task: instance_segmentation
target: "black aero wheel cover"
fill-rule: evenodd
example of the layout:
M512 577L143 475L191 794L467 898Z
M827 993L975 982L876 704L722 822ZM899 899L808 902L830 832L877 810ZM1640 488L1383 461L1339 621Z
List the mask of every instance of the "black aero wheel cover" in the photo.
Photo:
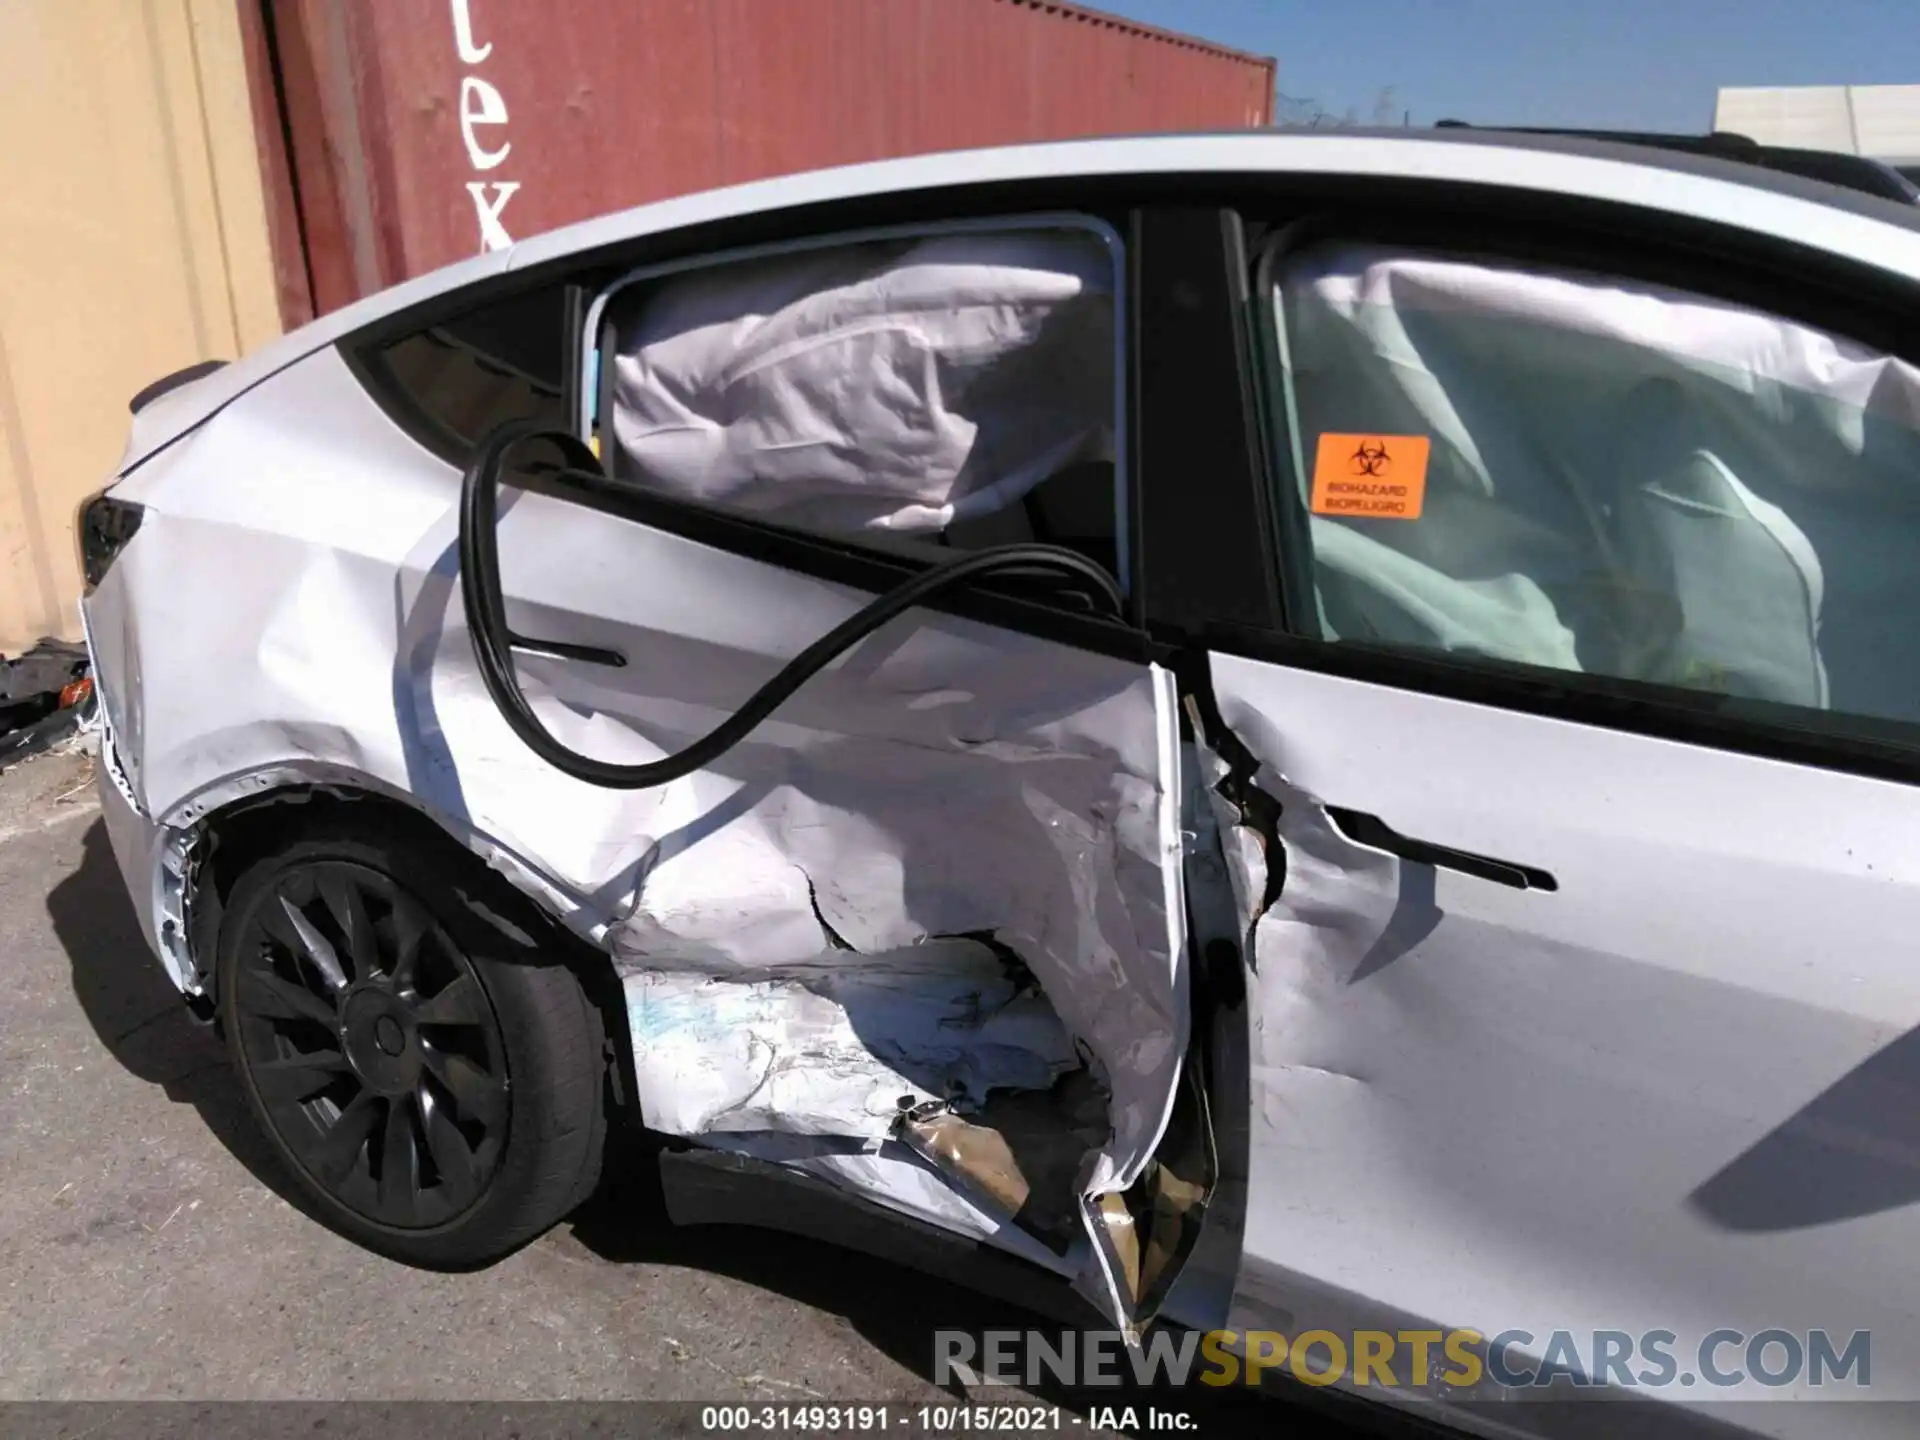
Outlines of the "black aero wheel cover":
M380 870L351 861L322 858L299 862L278 872L239 916L228 1012L241 1062L261 1115L310 1182L338 1204L375 1225L402 1231L433 1230L458 1220L480 1201L499 1168L510 1118L508 1067L499 1022L474 966L421 901Z

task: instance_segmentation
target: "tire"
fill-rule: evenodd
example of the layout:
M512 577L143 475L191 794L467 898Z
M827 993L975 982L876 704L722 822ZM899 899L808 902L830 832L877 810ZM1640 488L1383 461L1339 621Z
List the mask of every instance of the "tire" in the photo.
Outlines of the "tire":
M345 1236L391 1258L432 1269L469 1268L500 1258L552 1226L594 1190L604 1149L607 1069L604 1022L573 971L537 942L546 925L519 896L470 856L399 833L377 836L335 818L320 823L244 869L228 892L219 921L216 990L222 1027L248 1108L316 1216Z

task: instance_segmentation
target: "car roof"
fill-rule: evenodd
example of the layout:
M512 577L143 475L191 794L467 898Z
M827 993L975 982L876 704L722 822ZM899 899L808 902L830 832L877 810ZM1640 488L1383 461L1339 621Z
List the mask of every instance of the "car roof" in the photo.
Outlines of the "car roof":
M1106 137L930 154L801 173L683 196L591 219L525 239L514 246L514 269L624 239L719 219L894 192L1046 178L1199 173L1289 173L1416 178L1623 200L1743 225L1752 217L1745 191L1812 204L1920 232L1920 207L1906 207L1847 188L1706 154L1656 148L1596 135L1494 130L1332 127ZM1782 235L1801 235L1824 245L1827 226L1808 236L1800 218Z
M862 197L1064 177L1285 174L1421 180L1608 200L1736 226L1829 251L1920 280L1920 208L1721 158L1584 137L1466 129L1342 129L1262 130L1095 138L938 153L807 172L685 195L575 223L422 275L323 316L197 382L163 396L136 415L123 471L281 368L391 314L508 271L529 268L580 252L701 224Z
M1704 155L1816 180L1903 203L1920 203L1920 190L1896 168L1873 158L1845 152L1761 144L1745 134L1721 131L1698 134L1605 130L1558 127L1494 127L1517 138L1547 136L1605 141L1658 151ZM1475 129L1468 122L1442 118L1434 128L1452 132Z

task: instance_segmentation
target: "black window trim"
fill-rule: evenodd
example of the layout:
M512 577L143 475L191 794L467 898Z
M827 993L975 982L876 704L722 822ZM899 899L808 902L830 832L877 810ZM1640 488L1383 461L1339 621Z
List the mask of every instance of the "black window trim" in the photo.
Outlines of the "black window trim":
M1240 212L1274 216L1249 247L1256 256L1247 325L1253 330L1253 384L1267 435L1262 482L1278 503L1264 539L1284 596L1311 595L1310 566L1286 560L1305 531L1305 503L1293 461L1268 427L1278 355L1271 313L1271 268L1306 243L1326 238L1440 249L1624 277L1758 309L1804 323L1919 365L1920 340L1899 318L1920 316L1920 283L1823 251L1732 227L1606 202L1523 195L1505 218L1486 206L1466 215L1437 215L1430 205L1398 208L1390 195L1276 212L1241 195ZM1470 660L1352 641L1326 642L1307 632L1318 623L1310 605L1303 621L1298 603L1288 605L1284 630L1226 620L1209 628L1207 643L1224 653L1394 688L1795 764L1911 784L1920 782L1920 724L1909 741L1839 734L1727 711L1756 704L1707 692L1476 658ZM1861 725L1900 728L1900 721L1847 716Z
M1209 625L1228 619L1265 626L1278 620L1278 596L1265 546L1268 518L1244 318L1248 299L1239 217L1218 204L1177 200L1140 206L1133 215L1131 252L1134 269L1134 451L1139 482L1134 532L1137 573L1142 574L1141 600L1150 632L1170 645L1191 647Z
M1115 290L1116 545L1129 607L1122 624L1017 594L1022 584L1000 576L973 590L950 592L929 602L927 608L997 624L1124 658L1152 659L1168 653L1147 638L1142 619L1138 532L1139 465L1133 446L1134 404L1130 251L1124 236L1132 207L1115 203L1119 191L1101 177L1101 183L968 187L779 212L625 241L491 278L378 320L335 342L336 350L382 411L414 441L456 469L464 467L471 449L403 395L379 354L384 347L480 307L553 288L568 306L566 428L579 431L586 408L584 358L589 330L602 308L591 301L630 278L701 267L718 261L878 238L1019 228L1077 228L1098 236L1112 259ZM939 550L834 536L643 492L611 480L593 486L584 475L531 480L523 473L512 477L518 483L747 558L764 559L820 578L877 593L935 562Z

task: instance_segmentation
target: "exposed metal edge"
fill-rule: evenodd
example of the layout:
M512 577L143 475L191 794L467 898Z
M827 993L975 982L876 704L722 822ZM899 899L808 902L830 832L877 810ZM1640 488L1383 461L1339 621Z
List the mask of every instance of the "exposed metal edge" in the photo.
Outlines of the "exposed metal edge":
M387 800L409 809L475 856L564 930L604 953L609 917L536 865L474 827L463 824L374 775L329 762L290 761L230 775L201 788L156 819L160 840L154 857L153 904L157 942L166 971L189 1001L208 1001L213 960L196 954L196 889L199 876L200 844L210 824L233 810L283 803L299 803L317 794L345 800L363 797Z
M1111 1323L1070 1286L1069 1282L976 1240L961 1237L846 1192L819 1179L749 1156L698 1149L662 1151L659 1170L669 1218L677 1225L730 1224L773 1230L834 1244L909 1267L1077 1327L1110 1328Z
M95 762L125 806L140 823L153 826L155 843L150 855L153 869L148 903L154 948L168 977L189 1003L208 1001L207 974L195 960L191 946L192 896L197 874L199 827L158 825L149 818L126 773L104 696L96 689L96 711L99 736ZM100 674L83 614L83 626L92 674Z
M571 888L530 860L474 827L460 822L411 793L371 773L331 762L290 760L233 774L202 787L156 818L170 830L198 827L239 802L272 803L281 798L293 801L297 797L283 792L323 793L350 800L357 794L398 803L434 824L455 842L476 855L515 887L588 942L602 947L606 926L605 916L595 919Z
M160 956L176 986L188 999L206 999L210 964L204 968L193 954L191 942L195 887L198 873L198 847L202 832L198 826L180 829L164 828L156 857L154 881L155 934Z

